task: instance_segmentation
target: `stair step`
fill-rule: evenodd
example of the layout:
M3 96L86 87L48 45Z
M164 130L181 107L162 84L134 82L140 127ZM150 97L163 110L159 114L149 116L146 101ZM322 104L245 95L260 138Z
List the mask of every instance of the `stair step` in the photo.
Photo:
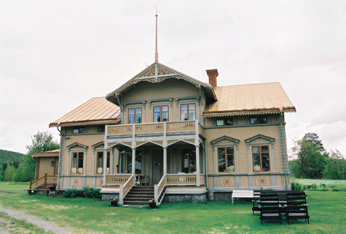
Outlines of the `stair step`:
M139 195L135 194L129 194L125 197L140 197L147 198L154 197L154 194Z
M130 199L125 199L124 202L144 202L148 203L150 201L148 200L152 200L154 199L138 199L134 198L132 199L128 198Z
M146 202L124 202L124 205L147 205L150 203Z

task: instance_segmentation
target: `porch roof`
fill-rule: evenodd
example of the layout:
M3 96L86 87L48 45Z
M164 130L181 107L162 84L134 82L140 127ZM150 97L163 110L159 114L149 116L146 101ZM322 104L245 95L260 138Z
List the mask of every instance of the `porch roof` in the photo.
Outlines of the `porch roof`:
M71 111L66 114L55 121L50 123L48 127L67 125L80 124L84 122L89 122L87 123L93 122L97 123L110 122L110 121L115 122L119 120L120 112L120 108L116 105L106 100L105 97L93 97L87 101Z
M41 152L37 152L32 155L33 158L44 157L59 157L59 154L60 150L58 149L49 151Z
M274 82L272 83L267 83L251 84L227 86L215 87L215 91L218 101L208 106L204 111L204 115L210 117L215 117L225 115L236 115L268 113L289 112L294 112L296 111L295 107L290 100L279 82Z

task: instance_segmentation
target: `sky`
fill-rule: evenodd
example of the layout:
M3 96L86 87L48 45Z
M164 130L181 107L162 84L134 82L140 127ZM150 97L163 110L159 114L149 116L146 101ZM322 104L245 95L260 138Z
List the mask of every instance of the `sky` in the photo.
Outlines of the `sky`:
M327 151L338 150L346 156L346 1L293 0L285 1L235 1L231 0L223 1L162 1L70 0L48 1L12 0L0 2L0 149L26 153L32 137L37 131L49 131L58 142L58 131L54 128L49 129L47 125L92 97L105 95L118 87L154 61L155 13L157 8L159 14L158 45L160 62L207 83L206 69L217 68L219 72L218 85L228 85L267 82L280 82L298 111L286 114L287 143L290 156L295 141L302 138L308 132L318 133Z

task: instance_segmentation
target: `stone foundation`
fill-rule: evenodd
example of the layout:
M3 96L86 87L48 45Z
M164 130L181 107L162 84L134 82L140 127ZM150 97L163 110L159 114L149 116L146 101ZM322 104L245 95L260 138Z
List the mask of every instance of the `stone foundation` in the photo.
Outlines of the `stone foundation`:
M197 203L202 202L206 202L208 201L207 197L207 193L203 193L205 194L166 194L163 202L166 203L173 203L188 202Z
M101 200L104 201L108 201L115 197L116 195L119 199L119 194L117 193L105 193L101 194Z

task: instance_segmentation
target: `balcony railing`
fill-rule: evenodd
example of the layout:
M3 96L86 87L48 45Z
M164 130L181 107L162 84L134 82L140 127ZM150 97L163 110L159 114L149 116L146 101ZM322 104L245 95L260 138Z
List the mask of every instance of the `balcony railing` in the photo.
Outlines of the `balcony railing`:
M168 122L148 123L132 124L110 125L107 126L107 136L115 136L119 135L123 136L125 135L142 134L160 133L165 134L163 133L186 132L194 132L196 131L201 132L202 128L199 124L197 129L196 127L197 121L194 120L190 121L184 121ZM165 127L166 124L166 129Z

